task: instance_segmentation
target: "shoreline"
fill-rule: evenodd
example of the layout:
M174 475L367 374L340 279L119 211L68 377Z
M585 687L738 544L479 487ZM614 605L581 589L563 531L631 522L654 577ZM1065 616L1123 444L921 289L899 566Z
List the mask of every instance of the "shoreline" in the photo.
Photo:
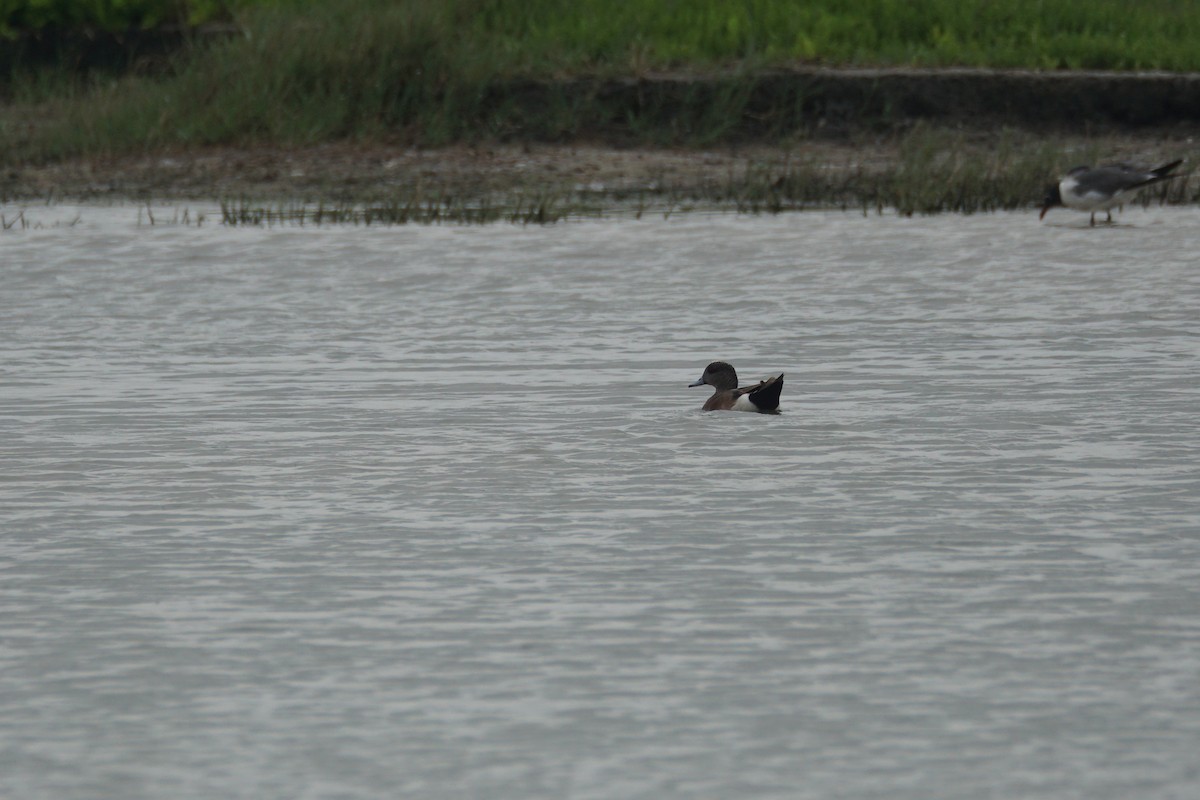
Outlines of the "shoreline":
M598 204L698 202L758 210L781 210L806 204L895 206L903 213L1010 208L1036 204L1046 184L1074 164L1125 161L1150 164L1180 158L1200 162L1200 73L1061 73L963 68L807 69L707 75L653 74L622 80L587 78L496 87L497 100L518 108L574 92L599 97L611 116L584 127L587 132L553 141L517 138L426 148L404 141L377 138L292 146L257 143L194 147L167 146L137 155L84 156L44 163L9 163L0 167L0 202L79 201L187 201L235 199L259 202L364 204L379 203L510 206L538 198L570 205L582 197ZM630 109L659 116L660 125L685 120L736 83L750 93L742 111L719 142L660 145L637 139L620 121ZM1189 177L1173 183L1171 202L1197 202Z
M533 203L556 205L564 215L573 207L678 207L697 204L751 211L778 211L804 207L892 207L905 214L1034 207L1048 182L1074 163L1121 160L1150 164L1181 157L1195 163L1200 150L1192 141L1155 133L1053 138L1052 144L1031 136L1000 132L992 135L930 128L922 133L930 140L917 148L911 140L883 137L850 141L802 140L786 144L697 148L620 147L602 143L461 145L427 149L388 144L343 142L303 147L250 146L171 150L151 155L80 159L0 170L0 203L239 201L243 206L256 203L330 204L344 207L379 203L449 208L485 205L500 211ZM1200 183L1185 175L1171 184L1167 202L1186 203L1200 200Z

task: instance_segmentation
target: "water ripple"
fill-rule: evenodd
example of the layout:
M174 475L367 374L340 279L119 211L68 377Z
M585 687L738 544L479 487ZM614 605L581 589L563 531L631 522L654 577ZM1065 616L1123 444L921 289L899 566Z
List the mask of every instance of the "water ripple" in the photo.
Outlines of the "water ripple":
M490 797L1191 797L1200 781L1193 758L1200 735L1200 581L1200 381L1200 278L1195 210L1130 211L1131 226L1103 229L1040 226L1026 214L908 219L817 213L771 218L707 216L536 227L234 230L138 225L136 210L121 207L41 210L79 224L0 233L5 290L0 296L0 576L1 795L26 798L483 796ZM733 361L745 380L786 372L783 415L703 414L692 381L713 358Z

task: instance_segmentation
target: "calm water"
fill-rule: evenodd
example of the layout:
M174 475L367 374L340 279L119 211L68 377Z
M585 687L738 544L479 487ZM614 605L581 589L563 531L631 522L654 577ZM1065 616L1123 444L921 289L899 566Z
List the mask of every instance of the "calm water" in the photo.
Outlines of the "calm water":
M1126 210L1122 227L1089 229L1066 211L1040 225L1033 214L905 219L822 213L577 222L549 227L435 227L235 230L139 224L136 208L31 208L42 229L0 231L0 797L10 798L1174 798L1200 797L1200 210ZM785 371L783 415L700 414L707 390L686 388L714 358L732 361L745 382Z

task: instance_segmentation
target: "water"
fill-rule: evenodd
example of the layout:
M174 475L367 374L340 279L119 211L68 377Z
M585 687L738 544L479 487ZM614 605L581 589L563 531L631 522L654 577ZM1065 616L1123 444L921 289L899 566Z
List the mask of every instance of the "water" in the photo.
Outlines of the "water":
M42 227L0 233L0 523L0 797L33 798L1195 798L1200 783L1200 210L1127 209L1120 227L1089 229L1066 211L1044 226L1031 214L907 219L821 212L775 217L700 216L561 224L554 227L262 229L139 225L136 208L30 209ZM786 372L781 416L698 412L707 390L686 388L714 358L732 361L745 381Z

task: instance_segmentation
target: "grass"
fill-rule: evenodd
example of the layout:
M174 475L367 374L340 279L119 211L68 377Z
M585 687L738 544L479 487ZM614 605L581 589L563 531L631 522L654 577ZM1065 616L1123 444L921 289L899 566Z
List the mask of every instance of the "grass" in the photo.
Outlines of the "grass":
M505 221L515 224L550 224L570 218L602 215L604 208L581 198L571 198L568 194L544 191L531 195L518 194L499 198L456 195L429 196L419 191L408 190L366 203L345 202L308 204L295 202L264 203L247 198L224 199L220 203L220 220L225 226L334 225L393 225L413 223L428 224L450 223L459 224L482 224Z
M245 5L252 0L146 0L0 0L0 38L14 39L23 33L43 36L52 31L78 31L124 33L131 29L149 28L169 24L205 22L228 15L232 6Z
M438 36L427 44L460 57L481 54L504 72L521 71L548 74L556 70L664 68L742 62L779 63L799 61L847 64L971 65L1048 68L1155 69L1200 69L1200 10L1191 0L1145 0L1135 4L1114 0L625 0L361 0L336 3L305 0L0 0L0 34L86 31L115 33L181 22L199 23L238 16L257 39L269 32L266 26L318 27L327 46L360 21L395 34L397 22L440 16Z
M18 66L6 77L10 102L0 121L0 160L10 162L149 151L164 147L255 142L288 145L343 139L391 139L427 145L517 137L560 140L618 128L634 141L702 143L724 140L745 109L754 76L767 67L803 63L870 65L959 65L1178 70L1200 69L1200 4L1171 0L1150 0L1134 5L1113 0L683 0L354 0L332 4L315 0L274 0L235 5L244 34L186 48L155 75L90 75L80 78L67 68ZM630 106L605 96L603 84L553 83L582 76L628 78L664 70L730 75L717 92L674 106ZM532 81L550 82L532 104L521 92ZM779 134L796 129L783 107Z
M531 68L642 65L653 68L752 60L763 64L799 61L846 64L961 65L1004 67L1125 69L1200 69L1200 55L1194 48L1200 33L1200 7L1182 0L1154 0L1133 4L1110 0L761 0L691 0L677 2L586 0L529 0L525 2L483 2L474 29L496 37L502 50L526 54Z
M680 188L601 198L574 191L544 192L537 198L492 198L482 202L470 197L424 198L418 194L403 193L372 203L309 204L295 203L266 203L245 198L227 199L220 204L220 222L227 226L311 226L332 225L483 224L501 222L524 225L551 224L565 220L611 216L661 216L698 211L765 214L824 209L860 210L864 216L894 211L904 216L925 215L955 211L966 213L1029 208L1029 197L989 193L996 185L1015 184L1013 177L968 179L941 186L931 178L915 188L893 176L873 176L863 173L840 176L831 182L827 176L796 167L768 182L752 175L710 195ZM1186 178L1143 193L1142 205L1196 202L1200 197L1200 189Z

